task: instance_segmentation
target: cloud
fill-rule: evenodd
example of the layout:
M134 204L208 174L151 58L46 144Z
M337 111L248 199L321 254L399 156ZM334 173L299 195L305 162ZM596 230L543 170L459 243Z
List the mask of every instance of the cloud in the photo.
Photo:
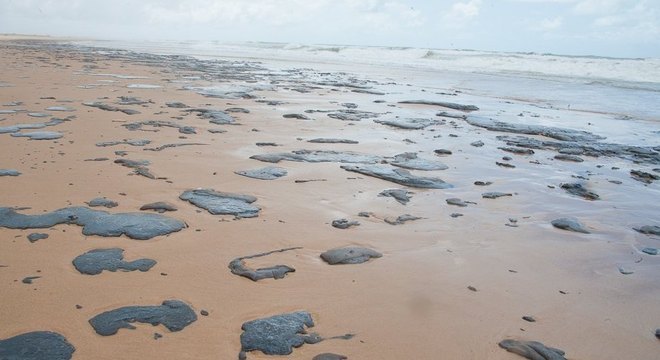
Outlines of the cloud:
M626 22L625 17L618 15L614 15L610 16L605 16L597 18L593 23L596 27L608 27L621 25Z
M466 26L475 18L479 15L482 0L471 0L466 2L457 2L452 5L448 13L443 16L443 20L448 27L457 28L461 28Z
M383 2L373 1L367 5L360 5L354 8L357 11L351 14L345 14L342 20L348 22L352 22L351 27L356 27L373 32L395 32L402 29L419 27L426 23L426 17L419 11L410 6L397 1L391 1ZM354 2L355 0L349 1Z
M614 12L619 11L626 1L620 0L581 0L573 7L573 11L577 14L586 15L602 14L606 14ZM631 2L627 1L629 3Z
M594 39L639 42L657 42L660 37L660 2L652 0L578 0L572 10L575 15L587 20L591 31L587 33L585 37Z
M205 0L170 1L163 2L153 1L145 3L142 8L149 22L155 24L178 24L199 25L224 24L228 25L237 24L253 24L261 26L279 26L307 24L311 26L328 26L330 21L335 21L337 26L364 24L370 26L379 26L388 29L419 26L425 22L424 16L418 11L398 1L366 0L317 0L313 1L301 0L225 0L221 1Z
M462 18L473 18L479 14L479 8L481 4L481 0L472 0L466 3L461 2L455 3L452 7L450 14L455 17Z
M426 21L426 19L422 12L419 11L410 6L403 4L399 2L389 2L385 4L385 9L389 14L394 15L402 20L404 25L412 27L417 27L423 25Z
M622 39L626 39L638 41L653 41L657 42L660 37L660 10L657 5L651 7L647 1L637 1L636 4L629 4L630 6L615 9L615 11L596 18L592 24L595 29L595 35L600 38Z
M560 16L553 18L547 18L542 20L539 26L539 29L545 31L549 31L557 29L561 27L563 23L563 18Z
M190 1L143 2L142 11L151 24L181 24L196 25L241 23L258 22L262 25L283 25L303 21L306 17L318 15L320 10L328 4L328 0L315 1L291 0L253 0L249 1L235 0L214 1L210 0L188 0Z
M579 0L509 0L510 2L527 3L573 3Z
M549 16L544 12L541 18L525 21L530 29L539 32L553 32L553 35L566 39L577 39L583 41L597 40L602 41L608 40L631 43L657 43L660 38L660 1L656 0L508 0L514 3L523 3L530 7L541 9L546 12L550 9L555 12Z

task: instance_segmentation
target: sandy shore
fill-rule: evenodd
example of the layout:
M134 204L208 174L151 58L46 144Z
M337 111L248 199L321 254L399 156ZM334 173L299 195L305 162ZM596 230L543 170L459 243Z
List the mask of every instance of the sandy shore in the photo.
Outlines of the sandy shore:
M535 149L532 155L516 155L497 148L508 146L496 136L515 135L471 126L461 117L475 115L515 123L530 123L566 127L602 135L619 132L591 127L592 122L616 123L609 114L543 108L524 99L496 99L446 83L430 90L404 80L308 70L274 71L263 65L235 61L203 67L201 62L53 46L48 42L18 42L0 41L0 127L48 122L53 117L68 120L45 128L15 132L48 131L63 134L56 140L34 140L0 133L0 169L16 169L21 175L1 177L0 206L21 208L20 213L34 215L72 206L82 206L98 196L114 200L119 206L93 209L117 213L135 213L145 204L165 200L179 209L161 215L184 221L188 228L146 240L81 234L79 225L61 224L45 229L0 229L1 339L39 330L61 333L75 348L74 359L235 359L241 350L241 325L247 321L295 311L309 311L316 326L307 330L328 337L355 333L353 339L330 339L295 349L287 358L308 360L321 353L341 354L351 359L517 359L497 345L502 339L533 340L564 350L569 359L652 359L658 351L660 259L640 250L660 247L659 236L639 233L632 228L658 224L660 209L658 182L644 183L630 177L630 169L658 175L652 160L635 164L627 154L597 157L580 155L583 162L559 161L553 149ZM290 152L303 149L362 153L381 157L387 164L397 154L412 152L422 159L447 164L447 170L411 170L411 174L442 179L454 187L445 190L409 187L341 169L339 162L281 162L272 164L249 158L253 155ZM170 298L184 301L199 317L179 332L135 322L136 330L121 329L113 336L99 336L87 321L102 312L133 305L159 305ZM185 191L200 188L255 196L259 217L247 218L211 214L178 197ZM144 258L158 261L149 271L111 272L84 276L72 264L73 259L89 250L121 247L127 261ZM281 279L252 280L232 274L227 266L234 258L290 247L302 248L245 261L252 269L282 264L296 269ZM348 246L371 248L384 255L361 264L329 266L318 256L326 250ZM189 109L223 109L243 108L250 112L227 112L235 124L215 125ZM267 166L283 167L288 175L274 180L251 179L234 173ZM424 129L406 130L377 123L371 120L395 120L418 118L437 121ZM480 110L468 112L431 105L397 103L416 99L476 105ZM576 217L590 233L585 234L553 228L552 219ZM118 159L148 160L152 180L114 162ZM560 189L566 183L580 183L601 198L591 202ZM184 133L173 127L144 126L131 132L125 125L152 120L193 127L196 133ZM328 116L328 112L354 108L374 117L346 122ZM406 189L413 193L407 205L377 194L386 189ZM207 97L193 90L211 86L240 93L235 98ZM97 143L145 138L150 144L101 146ZM394 226L384 221L407 213L421 219ZM344 218L361 223L348 229L333 228L331 221ZM83 105L94 102L139 112L132 114ZM350 139L359 144L307 142L316 138ZM144 105L118 105L121 96L143 99ZM447 204L449 197L469 201L466 208ZM481 198L486 191L512 194L496 199ZM200 143L149 152L159 145ZM27 241L30 233L47 233L48 239ZM274 358L253 350L247 359ZM284 118L284 114L303 114L310 120ZM182 102L186 108L167 107L167 102ZM438 156L436 149L450 149L451 155ZM21 282L27 276L38 276L31 285ZM442 110L461 118L436 116ZM52 111L48 107L67 107L72 111ZM514 164L515 168L499 167L496 162ZM473 185L475 181L493 182L488 186ZM522 316L532 316L537 322L526 322ZM485 146L470 145L480 139Z

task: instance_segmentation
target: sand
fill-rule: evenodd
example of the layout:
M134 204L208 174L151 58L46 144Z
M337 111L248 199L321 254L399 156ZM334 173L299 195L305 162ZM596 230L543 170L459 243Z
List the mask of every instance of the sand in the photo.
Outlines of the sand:
M552 150L536 150L534 155L521 156L501 151L500 133L471 126L462 120L434 116L439 111L463 112L433 106L397 103L420 98L478 105L477 115L560 126L562 119L571 118L570 128L600 132L587 124L600 118L612 122L611 115L539 107L523 99L497 99L466 90L447 97L434 92L455 91L459 85L439 82L436 88L427 88L414 81L424 74L397 69L379 78L375 70L355 71L356 77L373 78L385 96L352 92L352 87L312 83L303 70L289 74L258 69L253 74L263 88L252 93L254 98L225 99L205 97L183 86L202 87L219 83L198 70L177 68L141 58L55 47L49 42L10 39L0 42L0 105L21 102L18 106L0 106L0 110L22 110L12 114L0 114L0 126L44 122L51 118L30 117L27 112L42 112L71 120L35 131L57 131L64 137L54 140L32 140L0 133L0 168L19 170L20 176L0 177L0 206L26 208L22 213L39 214L105 197L120 204L106 212L136 212L145 204L166 200L179 209L163 215L186 221L188 229L147 240L82 235L79 225L57 225L49 229L0 229L1 339L39 330L58 332L76 348L73 359L235 359L240 351L241 324L250 320L297 311L309 311L316 325L311 330L325 337L356 333L352 340L335 339L302 346L286 358L307 359L328 351L354 359L517 359L497 345L502 339L534 340L564 350L570 359L651 359L660 346L654 334L660 323L659 257L641 253L643 247L659 247L658 237L634 232L633 226L658 225L659 183L644 184L628 176L631 169L650 171L658 164L638 164L616 157L584 157L583 163L557 161ZM442 161L448 170L410 171L415 175L439 177L455 187L448 189L412 188L340 169L340 162L279 162L288 174L274 180L251 179L234 172L274 165L249 158L254 155L303 149L345 151L387 157L415 151L420 158ZM209 313L178 332L140 323L135 330L121 329L113 336L98 336L87 320L105 311L132 305L156 305L173 298ZM179 198L185 190L202 188L257 197L258 218L213 215ZM108 272L93 276L80 274L71 263L78 255L98 248L122 248L126 260L149 258L158 262L150 271ZM304 110L339 110L342 103L356 103L357 109L381 114L379 118L425 118L439 121L423 130L402 130L368 120L344 121ZM235 258L291 247L298 249L245 260L252 269L283 264L296 269L281 279L252 280L232 274L227 265ZM361 264L328 266L319 256L325 251L349 245L377 250L383 256ZM164 105L172 101L203 109L246 108L250 113L231 112L237 125L214 125L190 112ZM184 134L169 126L130 131L121 125L148 120L167 121L196 128L196 134ZM153 179L133 174L133 170L115 163L115 151L126 151L125 159L148 160ZM602 198L591 202L564 192L560 183L583 181ZM574 216L592 233L584 234L553 228L551 220ZM413 194L407 206L377 194L385 189L407 188ZM133 115L81 105L93 100L141 112ZM144 147L125 144L102 147L95 143L145 138L152 142ZM407 213L422 219L392 226L383 220ZM329 224L339 218L359 221L361 225L339 230ZM119 96L130 96L149 101L144 105L116 105ZM360 143L307 143L314 138L354 139ZM206 143L147 152L143 149L175 143ZM497 191L514 195L495 199L483 199L481 193ZM446 204L449 197L474 202L463 208ZM496 166L503 156L511 156L515 169ZM50 235L31 244L26 237L35 231ZM75 112L47 111L52 106L72 107ZM289 113L306 114L311 120L284 118ZM248 360L273 357L250 351ZM540 118L517 118L519 112L539 114ZM452 155L436 156L434 149L451 149ZM26 276L41 276L28 285L20 281ZM265 99L285 102L276 106L256 101ZM472 185L477 180L494 182L488 187ZM224 84L255 84L229 78ZM272 142L281 146L256 146L257 142ZM482 148L469 145L479 139L486 144ZM534 324L521 319L525 315L536 318ZM307 64L287 64L292 68L311 67ZM333 72L338 80L351 77ZM634 271L624 276L619 267Z

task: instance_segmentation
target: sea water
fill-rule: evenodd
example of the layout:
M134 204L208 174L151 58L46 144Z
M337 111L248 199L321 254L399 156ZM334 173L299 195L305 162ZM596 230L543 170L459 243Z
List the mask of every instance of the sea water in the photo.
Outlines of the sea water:
M565 109L576 112L600 115L593 118L599 125L596 132L619 141L638 143L641 138L628 136L643 132L645 145L660 146L660 80L660 58L639 58L633 59L590 56L570 56L530 53L508 53L487 51L428 49L400 47L377 47L249 42L245 43L228 43L209 41L79 41L78 44L114 48L165 55L185 55L205 59L255 61L270 69L279 70L298 68L312 68L322 71L339 71L385 84L399 83L415 89L425 89L428 100L434 100L434 93L442 93L448 89L477 97L481 101L511 101L535 105L539 108ZM391 86L378 89L388 93L387 100L400 100L408 91L400 87ZM571 125L560 123L569 121L570 116L565 115L555 125Z

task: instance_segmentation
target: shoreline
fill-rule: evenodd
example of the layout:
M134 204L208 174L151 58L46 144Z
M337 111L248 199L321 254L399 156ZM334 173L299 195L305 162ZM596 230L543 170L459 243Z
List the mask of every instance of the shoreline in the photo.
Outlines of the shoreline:
M19 212L31 215L76 205L104 196L119 203L117 207L99 209L113 213L137 212L143 204L167 200L179 209L163 215L187 222L187 229L141 242L122 237L83 236L78 225L59 224L49 229L0 229L4 239L0 246L0 280L6 288L0 315L7 323L0 340L33 330L59 331L77 349L72 358L111 359L120 351L135 357L184 358L235 358L240 351L241 324L254 319L301 310L309 311L316 326L308 330L326 337L354 333L354 339L325 341L296 348L289 358L309 359L327 351L355 358L436 358L440 352L448 358L517 359L496 345L505 338L539 341L566 351L568 358L646 358L658 350L654 334L660 314L655 308L660 260L639 250L657 245L658 236L639 234L632 227L656 224L658 183L644 184L630 177L629 170L640 169L652 174L657 164L636 164L624 158L582 156L581 164L555 160L556 151L538 148L533 155L515 155L499 149L508 146L496 137L510 134L476 127L461 119L435 116L441 111L549 126L574 113L518 101L510 103L458 90L452 79L436 85L449 95L432 94L417 84L300 69L284 72L269 70L268 64L192 62L172 56L91 52L41 45L18 48L2 42L0 85L0 105L16 101L22 105L2 106L0 110L25 110L0 115L0 127L48 121L52 116L73 119L38 130L60 132L62 139L34 141L1 133L0 167L21 171L19 177L3 177L2 206L31 207ZM410 170L413 175L442 178L455 188L435 190L409 187L341 169L337 161L315 163L287 161L272 164L249 158L255 155L286 153L300 149L357 153L381 157L388 167L397 154L412 152L427 162L447 164L447 170ZM92 316L124 306L157 305L168 299L181 299L195 310L209 312L181 331L170 332L161 326L138 325L136 330L120 329L115 336L98 336L87 322ZM210 213L178 198L184 191L199 188L255 196L259 217L235 219ZM91 249L121 247L127 260L150 258L158 263L147 272L107 272L93 276L78 274L70 261ZM250 280L232 274L226 266L235 258L299 245L303 249L251 259L246 264L254 268L285 264L297 270L281 279ZM351 245L375 249L384 256L362 264L330 266L319 257L325 250ZM258 180L233 173L272 165L286 169L288 175L274 180ZM473 113L400 101L423 98L479 106ZM549 222L563 216L577 217L592 233L580 234L554 228ZM433 119L437 122L421 130L404 130L371 120ZM579 181L602 197L590 202L566 193L559 184ZM237 124L210 123L197 109L231 109L246 109L250 112L226 112ZM147 160L154 179L134 174L134 170L113 162L118 159ZM590 131L589 121L616 122L600 114L580 114L568 128ZM406 205L379 195L384 189L409 189L412 197ZM236 98L205 97L183 86L244 94ZM99 146L95 144L121 140L150 139L151 144ZM405 213L422 218L397 226L384 221ZM83 105L95 101L117 108L139 111L135 115ZM347 229L333 228L331 222L343 217L361 224ZM307 143L315 138L350 139L359 143ZM49 238L32 243L25 238L31 232L49 233ZM510 192L513 196L485 200L482 192ZM182 143L203 143L148 152L143 149ZM327 114L373 116L344 122ZM462 208L445 203L448 197L474 202ZM145 124L133 132L123 125L160 120L157 127ZM120 104L122 96L137 97L144 104ZM647 127L631 122L628 139ZM507 155L516 168L496 166ZM384 91L384 96L351 91L356 89ZM40 276L31 285L20 283L25 276ZM70 107L76 111L48 111L51 106ZM284 118L286 114L306 115L310 120ZM271 357L250 351L249 360ZM449 149L452 155L436 156L436 149ZM472 184L478 180L494 182L485 188ZM188 108L169 107L167 102L182 102ZM534 324L520 319L526 314L538 319ZM195 127L195 133L181 132L181 126ZM159 88L127 87L132 84L155 85ZM49 112L51 116L39 118L27 114ZM274 143L279 146L259 146L255 143ZM621 267L635 272L624 276ZM165 337L154 341L154 331ZM469 145L481 139L483 147Z
M265 61L275 65L275 58L284 66L302 62L323 66L333 66L332 72L359 64L365 69L375 65L389 69L398 68L403 71L409 71L414 67L422 72L441 71L449 75L456 72L456 76L496 76L511 79L523 79L593 85L656 93L660 91L660 78L649 78L649 73L655 73L660 63L660 58L619 58L549 54L500 52L464 49L440 49L347 45L297 44L294 48L285 43L251 42L241 42L154 40L137 41L70 37L45 37L41 40L64 41L81 46L116 48L163 55L189 55L204 60L225 59L230 58L244 60ZM39 35L8 35L24 37L28 40ZM656 108L653 113L656 119L660 108ZM543 57L550 57L552 61L543 61ZM393 55L395 59L383 60ZM482 57L489 60L480 61ZM572 68L580 70L567 71ZM510 59L502 62L502 58Z

